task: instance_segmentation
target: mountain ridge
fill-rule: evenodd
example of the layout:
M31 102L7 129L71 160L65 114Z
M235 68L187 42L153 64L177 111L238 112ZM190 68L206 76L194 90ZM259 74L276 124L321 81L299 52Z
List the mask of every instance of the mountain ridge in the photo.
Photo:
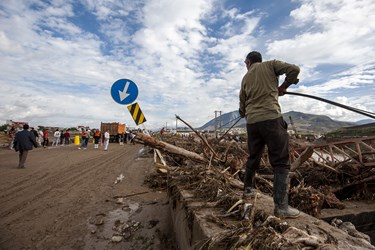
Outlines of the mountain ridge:
M375 122L371 119L361 120L357 122L337 121L332 119L325 115L318 115L310 114L294 111L290 111L282 114L284 119L288 124L288 129L293 130L292 122L298 133L305 133L322 134L330 132L338 129L343 127L347 127L366 124L373 122ZM238 110L226 113L217 118L217 126L219 129L220 117L223 130L232 126L237 122L238 122L234 127L239 128L246 128L246 119L242 119L239 121L238 120L240 116ZM215 129L215 119L212 119L197 129L202 130L211 130L211 131Z

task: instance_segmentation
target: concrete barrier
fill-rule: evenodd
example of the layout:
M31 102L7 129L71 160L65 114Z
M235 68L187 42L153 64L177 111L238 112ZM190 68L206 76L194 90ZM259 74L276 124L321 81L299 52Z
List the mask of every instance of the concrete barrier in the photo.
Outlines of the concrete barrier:
M212 204L207 203L203 201L197 201L194 197L191 191L183 190L175 186L169 187L169 201L174 232L178 247L183 250L198 249L206 249L205 244L226 229L208 219L209 215L221 215L224 213ZM303 230L307 230L309 235L313 237L323 239L325 249L353 250L356 249L375 249L371 244L363 239L351 236L342 230L331 225L324 221L304 213L297 219L284 219L288 226ZM255 205L256 208L271 216L274 208L272 197L262 194L258 199ZM232 221L233 225L241 223L239 221ZM260 242L267 239L257 239ZM241 197L240 193L237 197Z
M202 208L203 202L194 201L192 194L185 190L180 190L175 187L170 193L178 194L176 196L170 195L170 205L172 221L176 240L178 246L180 250L200 249L209 238L222 231L217 225L204 219L205 215L212 213L212 208Z

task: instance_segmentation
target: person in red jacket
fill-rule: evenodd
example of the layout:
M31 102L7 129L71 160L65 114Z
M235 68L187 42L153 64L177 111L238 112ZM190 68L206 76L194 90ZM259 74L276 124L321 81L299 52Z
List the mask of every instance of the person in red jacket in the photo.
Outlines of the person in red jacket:
M43 133L43 142L42 144L45 149L47 147L49 143L49 138L48 140L49 135L49 131L47 128Z
M65 145L71 144L70 143L70 134L68 130L66 130L64 134Z

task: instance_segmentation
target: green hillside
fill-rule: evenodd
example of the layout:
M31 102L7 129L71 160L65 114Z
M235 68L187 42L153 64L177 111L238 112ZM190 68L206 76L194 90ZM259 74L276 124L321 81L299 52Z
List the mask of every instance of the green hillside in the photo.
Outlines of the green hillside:
M375 123L369 123L371 124L359 125L360 126L343 127L331 132L326 134L326 138L329 139L339 138L348 137L356 137L371 136L375 136Z
M323 115L317 115L301 113L302 112L289 111L291 112L284 113L283 116L284 120L288 122L289 125L291 125L291 121L290 118L291 118L296 128L298 133L303 133L324 134L336 130L343 127L353 126L355 123L338 121L333 120L327 116ZM292 125L291 127L288 129L292 129Z
M283 114L284 120L288 123L289 127L288 129L292 130L293 128L291 121L290 116L299 134L314 134L316 135L321 134L325 134L339 129L345 127L351 127L355 125L355 123L338 121L333 120L327 116L323 115L318 115L308 114L300 112L291 111ZM224 128L228 128L236 122L239 115L238 111L233 111L222 115L222 123L224 126ZM203 130L212 130L215 128L215 124L214 119L212 119L198 129ZM236 125L235 127L242 128L246 127L246 119L241 119Z

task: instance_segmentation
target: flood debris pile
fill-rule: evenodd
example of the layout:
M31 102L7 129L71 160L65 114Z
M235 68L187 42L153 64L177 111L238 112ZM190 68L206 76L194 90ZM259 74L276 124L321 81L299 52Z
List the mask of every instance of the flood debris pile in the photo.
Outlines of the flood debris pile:
M246 143L239 143L233 140L226 140L206 137L197 133L186 137L164 134L162 142L144 134L137 134L137 140L146 145L162 151L166 164L157 166L165 170L148 178L149 182L158 187L167 185L171 195L179 196L178 190L187 190L192 193L196 200L202 201L202 207L208 207L214 210L206 219L220 226L223 230L203 244L202 248L217 249L247 249L251 247L255 249L334 249L338 242L334 235L321 229L306 228L302 229L292 226L269 213L264 212L261 205L256 200L248 201L242 200L244 165L248 156ZM349 162L332 167L323 166L310 158L312 154L312 148L307 147L304 151L299 153L293 160L291 168L290 204L302 211L313 216L318 216L322 208L345 208L340 198L349 199L375 199L371 185L363 185L363 177L372 176L374 168L358 168L355 176ZM272 197L272 187L273 173L265 151L260 168L256 177L256 188L262 193ZM361 238L364 249L372 249L371 244L365 239Z
M254 219L251 226L250 221L246 221L239 225L229 227L206 242L203 247L210 249L328 249L336 249L335 246L338 243L336 239L328 233L312 235L312 234L288 224L288 222L280 220L278 217L266 214L261 211L257 210L254 215Z
M375 167L361 166L353 162L347 161L343 162L339 162L330 166L317 161L313 159L309 159L297 169L292 176L291 183L290 201L291 205L313 216L318 216L322 208L332 208L343 209L345 206L342 201L345 200L375 200L375 187L374 183L375 179Z
M313 152L307 150L299 155L301 158L305 157L306 159L296 159L292 164L290 192L290 204L302 211L313 216L319 216L322 209L327 208L335 208L342 209L346 207L341 200L375 200L375 188L373 182L375 179L374 175L375 171L375 167L356 166L348 161L339 163L335 166L331 167L309 158ZM210 151L208 147L196 136L192 136L183 138L178 136L164 135L164 143L171 144L203 156L208 160L203 166L211 166L210 170L199 168L198 163L182 156L167 152L163 153L168 166L172 171L176 171L185 178L191 184L189 174L192 170L195 176L199 175L198 171L211 173L213 168L223 173L221 181L225 187L228 181L223 176L230 177L232 185L237 186L240 190L244 172L244 167L248 155L246 143L238 143L234 141L223 140L219 141L215 138L210 138L206 140L212 148L215 153ZM265 152L261 162L260 168L257 174L255 188L266 194L272 195L273 170L268 161L267 153ZM165 186L167 180L165 176L156 175L149 179L154 182L153 186ZM293 149L293 145L300 146L292 141L291 152ZM190 169L185 174L184 169ZM192 186L198 185L195 182Z

